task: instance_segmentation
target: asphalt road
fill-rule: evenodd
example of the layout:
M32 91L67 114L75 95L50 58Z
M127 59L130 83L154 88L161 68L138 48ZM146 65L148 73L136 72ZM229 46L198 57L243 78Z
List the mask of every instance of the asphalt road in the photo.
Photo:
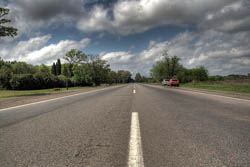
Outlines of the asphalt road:
M153 86L134 84L130 84L58 99L4 110L0 110L0 167L61 167L65 166L76 167L96 166L101 167L144 167L172 167L193 166L230 167L228 166L250 167L250 101L240 100L169 88L158 88Z

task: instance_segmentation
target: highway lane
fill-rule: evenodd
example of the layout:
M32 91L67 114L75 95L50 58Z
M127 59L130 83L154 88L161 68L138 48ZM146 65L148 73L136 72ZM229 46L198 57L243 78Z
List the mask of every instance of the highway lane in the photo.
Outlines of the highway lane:
M167 88L158 88L146 85L136 84L131 84L89 93L8 110L0 111L0 166L68 166L136 166L140 167L185 166L250 166L250 102L215 96Z
M16 107L12 107L3 109L0 109L0 127L7 126L13 123L18 123L16 122L22 121L28 118L34 117L47 112L55 111L57 108L67 106L68 104L71 105L77 102L81 102L90 97L108 92L117 89L123 86L115 86L117 87L112 87L104 89L97 90L86 92L81 93L53 99L45 100L38 102L27 104L21 105ZM5 111L8 110L8 112L2 112Z
M220 166L250 166L250 102L239 100L233 100L226 98L201 94L168 88L162 89L145 86L138 86L137 92L140 96L136 96L134 102L139 113L140 117L142 140L145 166Z
M128 91L130 86L123 86L116 88L106 89L102 91L56 100L29 106L1 112L0 117L5 113L6 125L0 128L0 167L24 166L37 167L51 167L55 166L59 167L68 166L76 167L85 166L102 166L106 167L115 166L126 166L127 162L127 149L129 137L130 126L130 114L132 91ZM4 117L0 122L5 122ZM17 123L14 122L17 116ZM26 111L28 114L23 116ZM27 116L31 113L31 117ZM36 111L39 114L35 115ZM11 114L14 112L16 115Z

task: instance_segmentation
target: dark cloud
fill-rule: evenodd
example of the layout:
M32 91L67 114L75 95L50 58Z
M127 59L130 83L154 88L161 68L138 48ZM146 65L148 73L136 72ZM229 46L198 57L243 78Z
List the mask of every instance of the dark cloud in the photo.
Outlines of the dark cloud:
M250 31L250 9L243 5L246 5L242 2L244 1L238 1L230 5L228 5L213 13L210 12L200 25L201 29L213 29L221 32L234 33L235 33L243 31Z
M16 7L21 9L25 17L27 17L36 21L42 20L46 20L51 19L59 15L63 15L67 16L67 15L75 17L79 17L83 8L83 4L81 0L15 0L17 1L13 1Z
M85 2L84 3L87 8L91 8L96 5L102 5L106 8L111 7L119 0L85 0Z

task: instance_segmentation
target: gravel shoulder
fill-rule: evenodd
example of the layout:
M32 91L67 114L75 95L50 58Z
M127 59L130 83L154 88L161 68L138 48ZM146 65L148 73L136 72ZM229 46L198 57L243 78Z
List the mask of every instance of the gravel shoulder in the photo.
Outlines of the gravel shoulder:
M93 88L88 88L76 90L72 90L61 92L54 93L50 94L30 95L26 96L13 97L5 98L0 98L0 109L2 109L17 106L32 103L41 101L46 100L52 99L60 97L72 95L76 94L90 91L95 90L102 89L105 87L91 87ZM109 87L108 85L107 87Z

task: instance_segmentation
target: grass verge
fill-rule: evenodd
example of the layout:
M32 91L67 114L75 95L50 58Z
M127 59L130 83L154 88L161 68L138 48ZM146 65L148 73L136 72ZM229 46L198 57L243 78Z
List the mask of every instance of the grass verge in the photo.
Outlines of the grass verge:
M0 90L0 98L16 97L20 96L24 96L41 95L45 95L57 93L69 91L84 90L84 89L97 88L103 88L108 86L102 85L101 86L93 87L86 87L88 86L82 87L71 87L67 90L66 88L60 88L59 92L52 89L48 89L34 90Z
M242 84L240 81L237 83L232 83L222 82L218 83L208 82L203 82L194 84L192 83L182 84L179 86L186 88L192 88L208 90L222 91L227 92L239 93L250 94L250 83L243 82Z

